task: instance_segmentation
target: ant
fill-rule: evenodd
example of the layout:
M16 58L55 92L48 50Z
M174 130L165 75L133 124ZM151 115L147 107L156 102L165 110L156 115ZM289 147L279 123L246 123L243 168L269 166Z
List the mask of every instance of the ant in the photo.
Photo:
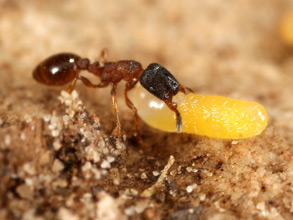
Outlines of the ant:
M137 136L140 140L140 134L137 110L136 108L128 97L128 92L139 82L147 90L158 98L164 101L169 108L171 110L176 113L176 127L178 132L180 132L182 128L182 121L181 116L177 108L177 103L173 102L172 101L173 96L180 92L186 93L186 89L192 92L192 90L181 85L169 71L157 63L152 63L144 70L139 62L132 60L122 60L115 62L107 62L106 57L107 57L106 50L102 50L101 55L103 65L98 62L90 63L89 58L84 58L72 53L60 53L49 57L34 68L33 75L34 79L40 83L52 86L59 86L71 83L67 89L67 92L71 93L78 79L81 80L85 86L93 88L103 88L111 84L112 88L111 91L112 101L116 122L116 135L119 136L121 131L121 125L118 116L118 112L116 100L116 91L117 85L121 80L125 80L126 82L124 93L126 105L134 112L134 121L136 128ZM100 84L94 84L85 77L80 75L80 70L85 70L100 78Z

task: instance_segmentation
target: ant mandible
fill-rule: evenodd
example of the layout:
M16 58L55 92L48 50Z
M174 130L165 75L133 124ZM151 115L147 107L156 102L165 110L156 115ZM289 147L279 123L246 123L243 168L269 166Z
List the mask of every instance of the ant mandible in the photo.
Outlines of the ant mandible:
M186 89L192 92L192 90L181 85L169 71L157 63L152 63L144 70L139 62L132 60L122 60L115 62L106 62L106 49L101 52L104 65L100 65L99 62L90 63L89 58L82 58L75 54L71 53L60 53L49 57L39 64L33 71L33 77L40 83L52 86L57 86L71 83L67 89L67 92L71 93L78 79L81 80L85 86L93 88L102 88L107 87L110 83L112 86L111 93L112 99L112 103L115 115L117 131L116 135L119 136L121 131L121 125L119 120L116 99L116 91L117 85L121 80L125 80L126 82L124 93L126 105L134 112L134 122L136 127L137 137L140 138L140 134L137 110L136 108L128 97L128 93L139 82L147 90L158 98L164 101L169 108L171 110L176 113L176 127L178 132L180 132L182 128L182 121L181 116L177 108L177 103L173 102L172 101L173 96L180 92L186 93ZM94 84L85 77L80 75L80 70L85 70L100 78L100 84Z

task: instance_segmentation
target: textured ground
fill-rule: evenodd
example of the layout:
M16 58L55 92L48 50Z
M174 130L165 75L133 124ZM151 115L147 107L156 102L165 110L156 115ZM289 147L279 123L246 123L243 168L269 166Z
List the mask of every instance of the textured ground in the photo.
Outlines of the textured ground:
M178 2L165 0L161 1L144 0L110 1L69 0L61 1L16 1L0 0L0 182L0 219L207 219L293 219L293 101L293 44L279 32L283 16L293 8L292 2L288 0L272 1L263 0L253 1L196 1L186 0ZM145 67L152 62L157 62L168 68L182 83L200 93L217 94L261 103L268 110L269 124L263 134L253 138L239 141L214 139L191 135L159 132L141 123L145 146L138 145L132 135L134 131L131 112L123 105L123 96L119 94L119 108L124 140L118 140L110 136L115 124L110 101L109 89L95 90L86 88L79 83L72 96L61 92L62 88L45 87L35 82L31 76L32 70L39 61L54 53L66 51L76 53L94 60L98 59L101 49L109 48L109 60L136 59ZM158 182L153 192L146 197L144 191L156 183L168 160L170 166L163 181ZM170 155L174 155L175 163L169 161Z

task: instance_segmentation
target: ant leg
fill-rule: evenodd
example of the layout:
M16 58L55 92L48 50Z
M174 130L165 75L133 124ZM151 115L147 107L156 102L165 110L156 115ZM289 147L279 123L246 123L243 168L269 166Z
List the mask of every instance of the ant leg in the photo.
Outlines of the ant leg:
M85 86L93 88L102 88L107 87L109 83L102 82L98 84L94 84L89 81L91 80L89 80L85 77L81 76L77 76L72 82L69 86L66 91L69 93L71 93L73 90L76 84L77 80L81 80L85 85Z
M191 89L180 84L179 87L179 91L185 94L186 94L186 90L189 92L193 93L195 92Z
M132 89L133 89L136 84L138 81L137 79L133 79L133 81L129 82L127 82L125 88L124 93L126 105L133 111L134 115L134 121L136 129L137 137L140 142L141 142L141 135L139 127L139 122L138 117L137 110L136 108L128 97L128 92Z
M121 130L121 126L118 115L118 109L116 99L116 92L117 84L115 83L113 83L111 93L112 99L112 103L115 116L116 122L116 135L119 136L120 136Z
M107 87L109 83L107 82L103 82L103 81L98 84L94 84L87 79L87 78L82 76L78 76L78 79L82 81L85 85L86 86L92 88L102 88Z
M182 119L180 114L178 110L177 109L177 103L173 102L172 101L172 95L169 99L165 100L164 101L168 107L168 108L174 112L175 112L176 116L176 126L177 132L181 132L182 128Z
M79 77L80 76L77 76L68 87L66 91L69 93L71 93L73 90Z
M100 54L99 60L104 64L107 62L108 54L108 49L107 48L103 48Z

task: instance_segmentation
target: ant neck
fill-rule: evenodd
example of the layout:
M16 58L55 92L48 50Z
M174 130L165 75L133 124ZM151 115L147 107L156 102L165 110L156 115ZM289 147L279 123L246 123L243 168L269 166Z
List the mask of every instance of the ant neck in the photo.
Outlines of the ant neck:
M85 69L89 72L92 73L96 76L100 77L100 75L101 75L103 71L103 67L101 67L99 62L97 61L93 63L88 65L89 66Z

